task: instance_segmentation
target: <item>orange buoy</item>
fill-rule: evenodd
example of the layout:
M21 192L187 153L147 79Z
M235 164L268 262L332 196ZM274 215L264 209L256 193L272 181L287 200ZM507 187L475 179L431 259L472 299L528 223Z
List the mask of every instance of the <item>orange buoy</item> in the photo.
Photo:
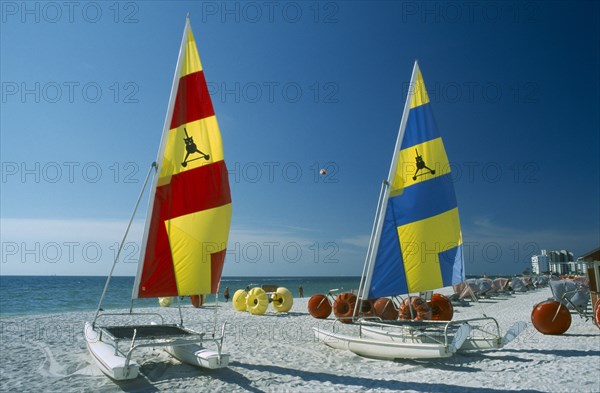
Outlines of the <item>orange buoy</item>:
M204 295L191 295L190 298L191 301L193 306L196 308L197 308L201 307L204 303L205 299L204 300Z
M333 305L333 312L336 318L337 318L343 323L352 323L352 319L349 318L352 317L357 300L355 295L349 292L345 292L338 295Z
M391 299L387 298L378 298L374 303L375 314L383 320L396 320L398 317L398 312L395 308L393 303Z
M436 293L432 295L431 300L427 302L431 309L432 315L432 320L451 321L453 316L453 307L451 302L448 297L441 294Z
M322 294L316 294L311 297L308 302L308 310L311 316L318 319L325 319L331 314L332 308L330 303L326 296Z
M416 296L412 296L404 299L399 309L399 318L405 320L432 320L432 313L431 309L427 303L423 298ZM409 301L411 302L412 308L412 316L411 313L411 307L409 307Z
M549 300L536 304L533 309L531 315L531 319L534 326L541 333L548 335L559 335L567 331L571 323L571 316L567 307L556 301L552 300Z

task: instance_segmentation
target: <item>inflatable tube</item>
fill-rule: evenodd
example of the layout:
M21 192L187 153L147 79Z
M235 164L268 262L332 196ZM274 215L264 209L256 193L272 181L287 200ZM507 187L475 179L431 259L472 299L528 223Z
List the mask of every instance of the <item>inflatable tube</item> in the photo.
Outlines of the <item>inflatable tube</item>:
M548 300L535 305L532 311L531 316L532 323L537 330L542 333L548 335L559 335L567 331L571 323L571 316L567 307L556 301L552 300Z
M352 323L352 319L350 319L353 315L353 314L357 299L355 295L349 292L345 292L338 295L333 305L333 312L336 318L337 318L343 323Z
M261 315L265 313L268 307L269 301L268 297L266 293L261 287L256 287L251 289L246 298L246 310L254 315Z
M311 297L308 302L308 310L311 316L318 319L325 319L332 313L332 308L330 303L326 296L322 294L316 294Z
M234 307L237 311L246 311L246 302L247 292L243 289L238 289L234 294L232 299L232 303Z
M432 315L432 320L451 321L453 316L453 307L451 301L445 296L441 294L436 293L432 295L431 300L427 302L431 309Z
M416 296L412 296L404 299L399 309L399 318L403 320L431 320L432 316L432 312L431 309L427 303L423 298ZM411 303L413 312L411 316L411 309L409 305L409 300Z
M396 320L398 317L398 312L395 307L391 299L387 298L378 298L374 303L375 315L379 317L383 320Z
M288 312L292 308L293 304L293 298L292 294L288 289L283 287L279 287L276 292L272 293L271 299L273 308L278 312Z
M159 297L158 300L160 307L168 307L172 304L173 300L173 297Z
M203 295L191 295L190 297L193 307L197 308L201 307L204 303L205 299L205 296Z

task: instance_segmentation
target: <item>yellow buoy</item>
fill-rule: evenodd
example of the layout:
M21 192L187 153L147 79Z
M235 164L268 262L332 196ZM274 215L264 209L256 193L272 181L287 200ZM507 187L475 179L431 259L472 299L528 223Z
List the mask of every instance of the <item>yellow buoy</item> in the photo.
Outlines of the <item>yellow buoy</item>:
M264 314L267 309L269 303L268 298L266 293L261 287L256 287L251 289L246 298L246 310L252 314L256 315L260 315Z
M163 307L168 307L172 304L173 300L173 297L159 297L158 300L160 306Z
M273 308L278 312L288 312L292 308L293 304L293 298L292 294L288 289L283 287L279 287L276 292L273 293L271 297Z
M247 293L244 289L240 289L235 292L233 296L232 301L234 308L238 311L246 311L246 301Z

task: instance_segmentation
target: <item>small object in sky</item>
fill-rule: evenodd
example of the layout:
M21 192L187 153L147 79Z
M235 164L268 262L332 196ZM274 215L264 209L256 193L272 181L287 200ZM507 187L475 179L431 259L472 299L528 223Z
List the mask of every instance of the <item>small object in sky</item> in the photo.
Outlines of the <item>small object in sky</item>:
M325 170L324 168L320 170L320 174L324 176L325 175L327 174L326 168Z

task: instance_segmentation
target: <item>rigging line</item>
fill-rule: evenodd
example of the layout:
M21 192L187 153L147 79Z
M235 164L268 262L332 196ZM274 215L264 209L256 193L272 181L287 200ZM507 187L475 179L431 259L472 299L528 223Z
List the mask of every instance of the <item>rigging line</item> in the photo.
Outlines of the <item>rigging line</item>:
M152 169L154 169L154 176L152 180L154 180L158 171L158 165L155 160L151 165L147 174L139 196L132 216L132 220L138 207L148 182ZM134 293L136 293L136 289L137 273L136 274L136 279L134 280L134 284L132 288L132 293L130 301L130 308L129 313L131 314L133 309ZM126 238L124 238L120 246L119 251L120 252ZM138 264L143 264L143 260L139 259ZM147 216L147 222L149 217L151 219L152 218ZM125 237L128 234L126 233ZM118 255L116 259L118 259ZM112 270L111 273L112 275Z
M156 162L153 162L150 167L147 174L134 208L122 240L120 244L104 287L92 325L94 326L100 312L103 300L107 290L113 273L120 256L121 252L130 229L134 218L144 193L149 179L153 169L157 167ZM131 308L130 311L131 314Z

